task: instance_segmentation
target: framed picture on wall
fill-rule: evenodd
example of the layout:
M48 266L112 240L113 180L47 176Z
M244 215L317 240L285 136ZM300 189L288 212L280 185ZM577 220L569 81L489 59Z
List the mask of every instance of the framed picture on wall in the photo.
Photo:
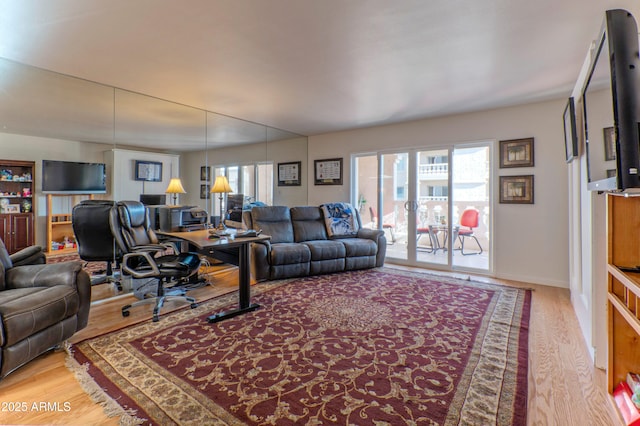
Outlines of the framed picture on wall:
M205 184L201 184L200 187L200 199L207 199L209 195L210 189L211 188L209 183Z
M135 160L135 180L139 181L160 182L162 181L162 162L157 162L149 161Z
M333 159L314 160L314 185L342 185L343 181L342 177L343 165L343 158L331 158Z
M500 197L499 202L509 204L534 204L534 175L522 175L520 176L500 176L499 181L499 189Z
M499 142L500 154L500 168L527 167L534 167L534 138L523 138L525 139L505 140Z
M278 186L301 186L301 160L296 162L278 163Z
M200 180L203 181L209 182L210 178L210 166L202 166L200 169Z

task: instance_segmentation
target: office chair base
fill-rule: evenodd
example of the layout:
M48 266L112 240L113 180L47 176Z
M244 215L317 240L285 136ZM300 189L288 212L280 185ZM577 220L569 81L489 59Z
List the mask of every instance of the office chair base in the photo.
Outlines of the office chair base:
M179 295L163 295L165 296L152 297L140 300L128 305L122 306L122 316L127 318L130 314L129 310L134 307L140 306L141 305L155 303L153 311L153 322L158 322L160 310L164 306L165 301L170 300L177 300L189 302L191 310L198 307L195 298L187 296Z
M103 275L91 276L90 280L91 286L103 284L108 283L113 283L116 287L118 291L123 291L121 280L119 273L111 276L107 275Z

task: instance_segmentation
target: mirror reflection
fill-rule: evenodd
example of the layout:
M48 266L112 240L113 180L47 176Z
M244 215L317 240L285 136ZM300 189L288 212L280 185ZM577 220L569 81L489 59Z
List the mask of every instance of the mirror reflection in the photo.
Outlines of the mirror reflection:
M307 137L198 108L37 68L0 58L0 141L3 147L2 159L26 161L32 165L31 208L19 214L29 214L30 240L24 243L42 245L50 261L79 258L77 237L82 238L81 232L74 231L72 215L78 205L93 205L89 217L98 217L119 201L142 201L148 206L159 206L173 211L182 207L202 211L206 225L215 226L220 222L243 227L241 211L260 204L303 205L307 203ZM104 164L106 168L106 193L43 193L43 160L89 164ZM95 272L96 285L92 286L92 300L97 301L131 291L130 287L121 288L108 278L109 273L117 278L120 260L113 245L107 249L111 262L83 253L88 270ZM279 186L277 164L300 162L300 185ZM211 193L217 176L225 176L233 192ZM170 192L171 179L179 179L181 188ZM157 211L153 211L154 226L160 227ZM0 160L0 171L11 168ZM94 242L97 229L94 223L92 234ZM6 232L2 241L11 239ZM105 281L98 285L99 276Z

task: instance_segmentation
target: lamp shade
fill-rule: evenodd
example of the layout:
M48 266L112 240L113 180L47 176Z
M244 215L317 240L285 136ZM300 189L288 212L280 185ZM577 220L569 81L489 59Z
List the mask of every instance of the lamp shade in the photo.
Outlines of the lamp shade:
M227 176L217 176L213 186L210 192L213 193L228 193L232 192L232 190L226 177Z
M167 193L174 194L179 194L186 193L185 189L183 187L180 179L178 178L171 178L170 182L165 192Z

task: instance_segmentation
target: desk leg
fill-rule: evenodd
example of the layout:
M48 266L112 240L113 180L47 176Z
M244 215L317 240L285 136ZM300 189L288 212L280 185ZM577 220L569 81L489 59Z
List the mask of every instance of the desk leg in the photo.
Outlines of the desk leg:
M250 297L251 290L250 285L250 265L249 261L250 251L250 244L243 244L238 248L239 264L239 305L238 309L215 314L207 318L208 322L213 323L237 316L257 309L261 306L257 304L251 304Z

